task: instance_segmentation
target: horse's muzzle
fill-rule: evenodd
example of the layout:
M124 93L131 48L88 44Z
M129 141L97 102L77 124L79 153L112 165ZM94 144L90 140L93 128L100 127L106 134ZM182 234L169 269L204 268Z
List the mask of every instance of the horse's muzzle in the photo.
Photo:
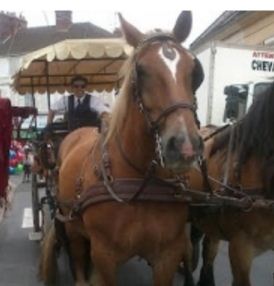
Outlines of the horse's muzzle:
M193 163L198 159L198 157L202 155L203 149L203 142L200 136L196 135L197 136L187 137L182 133L171 137L165 141L163 139L163 156L165 167L175 172L181 172L188 169L192 167Z

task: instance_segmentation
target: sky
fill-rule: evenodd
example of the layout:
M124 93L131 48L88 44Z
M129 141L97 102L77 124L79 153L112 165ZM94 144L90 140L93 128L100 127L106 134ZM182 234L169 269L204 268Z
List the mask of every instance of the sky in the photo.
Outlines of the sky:
M166 30L172 30L177 17L182 10L192 10L193 14L193 24L191 33L185 44L187 46L197 38L224 10L274 10L274 0L262 0L258 1L242 0L216 1L216 0L168 0L76 0L72 1L66 0L49 0L43 1L23 0L9 0L1 3L1 10L6 11L13 11L17 14L22 13L27 19L29 26L54 25L55 21L54 10L73 10L73 22L84 22L88 21L110 31L119 26L117 12L121 12L126 20L127 20L143 32L156 28L160 28Z
M154 28L160 28L166 30L172 30L178 15L179 15L180 11L172 9L164 11L163 10L153 11L150 10L137 12L129 9L122 12L123 16L131 23L144 33ZM73 22L90 22L112 32L119 24L117 13L119 11L111 10L104 10L106 11L100 10L92 10L88 11L78 10L73 10ZM193 24L191 33L185 44L188 45L204 31L223 11L219 9L215 10L209 10L205 11L197 10L193 10ZM21 10L16 13L22 13L28 21L28 26L55 25L55 14L53 10L34 11L28 10ZM140 13L142 16L140 19Z

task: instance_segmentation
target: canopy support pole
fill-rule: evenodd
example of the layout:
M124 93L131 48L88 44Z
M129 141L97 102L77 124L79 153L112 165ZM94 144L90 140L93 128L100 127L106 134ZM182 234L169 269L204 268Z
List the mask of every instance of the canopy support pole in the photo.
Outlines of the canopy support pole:
M45 65L46 63L45 69L46 67L46 79L47 95L48 111L50 110L51 104L50 90L49 87L49 74L48 67L48 63L46 60Z
M32 103L32 107L34 107L35 109L36 105L36 104L34 92L33 77L31 77L31 91ZM36 115L34 120L35 130L37 130L37 119Z

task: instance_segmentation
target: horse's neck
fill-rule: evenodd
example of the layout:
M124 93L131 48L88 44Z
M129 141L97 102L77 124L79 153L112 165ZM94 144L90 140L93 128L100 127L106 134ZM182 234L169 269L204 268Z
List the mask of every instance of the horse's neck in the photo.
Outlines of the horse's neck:
M237 152L233 151L230 155L225 148L214 153L214 155L207 157L209 175L222 183L224 179L227 175L227 184L235 187L240 186L244 189L258 188L262 187L262 173L257 171L261 169L261 161L252 156L243 164L241 166L239 165L238 156ZM210 144L206 147L206 151L210 150Z
M129 154L131 159L135 162L140 166L146 166L150 160L151 161L154 156L154 140L153 136L149 130L145 121L143 115L138 112L135 112L134 116L130 116L125 124L124 128L121 134L121 140L123 147L127 154Z
M253 155L242 167L241 174L241 183L243 186L247 186L251 188L253 187L258 188L263 187L262 172L260 171L262 168L262 162L254 157Z
M112 137L109 143L109 147L108 147L112 162L113 170L117 176L124 176L129 173L133 175L139 175L141 170L145 173L149 166L151 161L155 156L155 151L153 134L149 133L144 117L135 106L130 106L128 109L128 115L123 123L123 125L119 131L116 135ZM133 166L137 168L131 167Z
M206 160L209 159L211 151L212 151L213 146L214 142L214 138L211 138L206 141L204 141L204 151L203 155Z

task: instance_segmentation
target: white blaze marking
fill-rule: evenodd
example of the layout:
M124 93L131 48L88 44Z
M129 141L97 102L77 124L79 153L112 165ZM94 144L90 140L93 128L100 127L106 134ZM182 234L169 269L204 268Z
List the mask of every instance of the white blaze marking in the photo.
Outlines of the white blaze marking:
M188 130L186 126L185 120L183 116L184 115L180 115L180 117L178 119L179 123L180 121L181 129L185 135L185 143L190 144L191 144L191 143Z
M176 77L177 65L179 61L179 54L177 50L175 48L174 50L175 54L175 58L173 59L172 60L166 57L163 52L163 48L161 47L159 51L159 54L161 58L166 65L170 71L175 81L176 81Z

